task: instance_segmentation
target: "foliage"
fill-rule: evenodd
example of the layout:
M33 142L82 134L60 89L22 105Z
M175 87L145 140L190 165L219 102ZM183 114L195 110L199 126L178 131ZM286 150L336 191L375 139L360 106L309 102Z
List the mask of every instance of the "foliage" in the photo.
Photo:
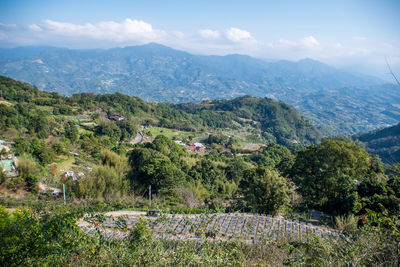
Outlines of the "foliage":
M277 171L264 167L260 167L248 170L245 174L240 186L244 194L246 200L250 208L255 211L260 212L275 214L287 208L289 203L289 197L291 193L289 189L288 184L285 178L281 177Z
M129 159L130 165L132 169L129 176L135 188L136 186L144 189L151 185L155 193L165 188L169 188L170 189L176 186L182 185L186 178L185 173L179 168L165 155L155 150L147 148L136 148L132 150Z
M399 102L398 86L390 84L384 84L378 79L344 72L309 59L292 62L287 61L267 62L243 55L217 56L207 56L193 55L154 44L143 46L110 49L104 50L40 49L32 53L31 48L19 48L19 53L15 50L6 50L1 54L5 59L0 65L3 74L37 84L45 84L45 91L56 91L64 95L71 95L81 92L93 92L100 93L119 92L139 96L152 102L171 102L176 103L199 102L205 99L228 99L239 94L247 94L264 98L266 93L299 108L303 112L329 135L340 133L347 134L368 130L373 125L384 125L397 123L399 119L398 107L391 105ZM115 103L116 108L129 110L136 113L140 112L140 101L132 108L125 99L117 95L98 96L88 93L74 99L88 106L98 99ZM3 90L4 95L23 101L39 90L35 89L25 95L22 94L35 87L3 77L1 82L7 86L7 90ZM49 93L34 101L39 104L61 104ZM38 68L37 58L43 60L45 68ZM101 83L107 80L114 80L107 87ZM164 125L174 125L174 121L167 120ZM101 80L96 73L101 73L105 75ZM21 92L16 92L15 87L21 87ZM121 70L136 70L121 72ZM366 101L372 105L365 105Z
M140 247L145 247L150 248L152 244L152 240L153 238L151 230L147 225L146 221L143 217L139 219L139 220L135 225L134 229L131 232L129 238L129 244L132 249L136 249Z
M291 153L289 149L281 145L273 143L269 143L266 147L263 147L261 151L254 154L249 158L260 166L264 166L277 169L283 174L287 174L291 168L294 163L295 157Z
M67 255L72 252L76 253L82 248L81 244L86 238L79 233L76 226L75 221L77 214L74 215L61 210L48 214L42 211L35 212L26 209L18 210L10 215L5 209L0 206L0 265L4 266L39 265L48 261L50 264L50 259L55 257L55 255Z
M353 136L353 140L354 139L362 143L362 144L369 153L379 155L384 162L388 164L394 164L400 162L400 122L399 124L388 127L379 129L366 133L361 133Z
M75 122L69 121L65 123L64 127L65 137L67 138L73 143L77 140L78 136L79 135L78 130L74 123Z
M128 162L126 157L117 155L117 154L108 150L104 150L101 156L103 162L91 172L86 174L86 176L75 181L71 179L67 182L76 197L109 202L117 200L129 192L129 181L125 178L129 170Z
M26 155L24 156L19 157L17 168L18 168L19 176L25 180L29 178L28 177L33 176L37 177L41 172L41 168L33 159Z
M356 233L358 226L358 222L359 218L356 216L352 214L351 214L347 216L339 216L335 217L335 224L336 228L342 231L343 233L348 234L354 235Z
M384 213L376 213L370 210L365 218L365 224L360 228L354 231L354 226L351 226L352 232L352 237L332 238L327 239L312 235L304 241L294 241L284 245L289 251L290 257L284 262L290 266L304 265L309 266L360 266L383 265L395 266L399 264L400 259L398 221L395 221ZM353 218L349 219L350 224L354 225Z
M341 141L335 141L329 140L322 143L318 146L311 146L298 153L295 163L291 171L291 175L293 178L308 205L314 207L338 214L357 212L360 208L358 204L358 195L356 191L356 185L357 181L361 182L367 177L375 173L376 166L368 153L356 145L348 144Z

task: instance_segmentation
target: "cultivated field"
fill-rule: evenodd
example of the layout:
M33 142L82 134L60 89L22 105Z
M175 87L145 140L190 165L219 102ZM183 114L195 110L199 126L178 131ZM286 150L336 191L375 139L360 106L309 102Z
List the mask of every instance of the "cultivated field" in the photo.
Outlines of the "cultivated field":
M128 237L129 232L120 230L124 228L132 229L141 217L145 218L148 225L152 230L155 238L159 239L204 241L204 237L217 241L225 241L234 238L240 239L247 243L255 243L262 238L267 237L272 239L276 239L281 235L291 235L303 237L311 233L321 237L340 236L342 232L325 226L316 226L311 224L285 218L262 214L240 213L214 214L199 214L193 215L171 214L163 215L156 217L143 216L144 213L134 212L133 214L115 214L108 216L104 222L98 225L100 230L106 238L116 238L123 239ZM88 234L93 234L97 232L95 226L88 224L79 224Z

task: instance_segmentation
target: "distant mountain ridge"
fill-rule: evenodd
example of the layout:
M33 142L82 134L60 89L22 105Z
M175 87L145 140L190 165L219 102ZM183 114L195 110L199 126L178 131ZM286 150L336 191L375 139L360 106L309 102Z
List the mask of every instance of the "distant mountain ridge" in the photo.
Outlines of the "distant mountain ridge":
M138 96L147 101L178 103L217 99L229 99L244 95L277 99L293 105L322 130L326 134L350 134L396 123L400 118L400 95L394 85L386 85L378 78L341 71L311 59L305 59L295 62L285 61L269 62L243 55L211 56L194 55L154 43L148 45L109 49L73 50L61 48L37 47L0 49L0 74L35 84L40 90L55 91L67 95L82 92L109 93L117 92Z

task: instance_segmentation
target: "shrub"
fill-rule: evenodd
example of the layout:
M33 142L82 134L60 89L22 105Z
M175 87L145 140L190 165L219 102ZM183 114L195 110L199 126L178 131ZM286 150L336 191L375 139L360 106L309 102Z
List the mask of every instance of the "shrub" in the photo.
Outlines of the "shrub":
M148 247L151 245L153 238L151 230L147 225L146 221L142 216L136 224L134 229L131 232L129 238L129 245L132 249L136 249L140 247Z
M352 215L344 216L339 216L335 217L335 222L336 228L342 231L343 231L343 233L351 234L355 234L357 230L358 221L358 217L351 214Z

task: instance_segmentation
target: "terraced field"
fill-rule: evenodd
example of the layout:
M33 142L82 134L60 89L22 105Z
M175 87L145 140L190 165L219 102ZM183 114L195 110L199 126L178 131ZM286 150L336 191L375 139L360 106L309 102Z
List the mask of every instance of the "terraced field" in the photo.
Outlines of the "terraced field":
M148 225L152 230L155 238L159 239L203 241L207 238L217 241L225 241L234 238L240 239L247 243L255 243L259 240L264 237L275 239L281 235L295 235L302 237L312 233L321 237L340 236L342 235L340 231L324 226L318 226L294 220L262 214L240 213L230 213L226 214L200 214L194 215L170 214L157 217L145 217ZM143 214L139 213L119 216L109 216L103 223L99 225L99 229L106 238L115 238L124 239L128 237L129 232L125 231L121 231L121 225L131 230ZM89 234L94 234L97 232L95 226L86 224L81 226L83 230Z

